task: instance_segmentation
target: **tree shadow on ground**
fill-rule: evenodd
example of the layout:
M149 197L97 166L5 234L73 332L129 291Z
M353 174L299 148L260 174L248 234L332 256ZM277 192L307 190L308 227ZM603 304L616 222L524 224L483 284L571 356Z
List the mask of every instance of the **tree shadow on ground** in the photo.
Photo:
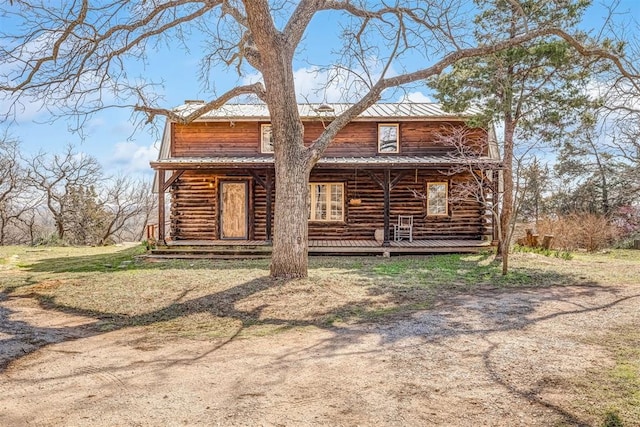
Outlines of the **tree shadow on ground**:
M394 274L366 282L368 296L384 296L385 309L371 308L367 299L346 302L309 318L278 317L268 313L268 303L245 309L239 308L241 302L262 292L282 288L295 281L274 280L266 276L251 280L221 291L181 302L182 295L166 306L143 314L131 315L79 308L59 303L52 297L35 293L20 296L0 295L0 301L12 298L30 298L37 301L41 309L56 311L95 320L80 326L51 328L34 326L24 321L12 319L14 312L9 307L0 309L0 329L8 338L0 339L0 346L12 350L0 353L0 372L6 370L13 361L49 345L69 340L94 336L131 327L147 327L201 313L232 320L238 325L234 332L216 341L215 345L202 354L195 354L171 363L191 363L233 341L245 330L258 325L288 329L292 328L313 327L330 331L331 337L314 345L315 350L321 350L322 354L329 355L337 349L353 345L373 333L377 335L381 346L388 346L404 340L417 340L423 343L437 343L449 338L463 336L477 336L490 342L491 334L502 331L522 330L555 317L606 310L631 299L640 298L640 294L620 296L615 288L581 280L574 276L523 269L514 279L518 281L528 275L536 275L537 282L549 284L546 289L530 287L511 289L508 282L501 288L490 288L482 281L475 288L463 279L458 287L445 287L448 273L440 277L430 276L435 285L422 288L417 284L393 286ZM539 392L522 390L511 384L493 366L492 355L497 344L491 343L484 355L485 369L491 379L512 394L553 411L565 422L574 425L587 425L584 421L564 409L544 400ZM60 266L55 258L32 265L40 271L76 271L71 266L86 260L82 257L75 257L71 264ZM536 316L538 308L551 301L561 303L555 312ZM579 306L573 301L579 296L588 296L594 301L607 301ZM371 279L371 270L361 269L362 278ZM516 297L504 303L502 296L515 293ZM99 264L104 258L90 257L92 264ZM563 283L569 287L553 287L553 283ZM429 301L430 310L419 303ZM472 264L464 264L462 269L471 268ZM20 341L29 344L21 346ZM511 285L520 286L519 282Z
M110 253L105 253L90 255L56 257L46 258L29 263L23 268L27 271L32 272L63 273L115 272L123 270L161 270L173 268L206 269L235 269L240 265L248 267L263 267L269 264L269 259L261 259L245 260L241 259L227 260L171 260L171 262L147 262L144 257L145 252L143 246L134 246Z

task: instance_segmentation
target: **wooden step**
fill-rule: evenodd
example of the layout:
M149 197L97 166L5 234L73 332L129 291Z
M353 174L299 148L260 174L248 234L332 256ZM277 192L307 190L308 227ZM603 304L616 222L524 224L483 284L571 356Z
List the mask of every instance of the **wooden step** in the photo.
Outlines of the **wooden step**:
M143 256L144 259L151 262L158 261L163 261L175 259L197 260L212 259L218 259L222 260L233 259L268 259L271 254L243 254L239 255L225 254L217 254L213 253L205 254L183 253L178 253L174 254L148 254Z

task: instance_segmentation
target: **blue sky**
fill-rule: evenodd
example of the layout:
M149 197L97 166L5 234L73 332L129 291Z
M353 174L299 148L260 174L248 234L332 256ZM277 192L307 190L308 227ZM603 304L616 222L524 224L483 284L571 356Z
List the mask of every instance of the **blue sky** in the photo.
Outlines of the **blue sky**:
M156 158L159 144L155 136L144 130L134 131L130 110L112 109L103 111L90 118L84 129L86 136L84 140L78 135L68 131L68 124L63 119L50 124L48 113L27 105L15 123L10 124L9 133L21 140L23 150L27 156L42 151L49 153L61 152L66 144L73 144L77 150L87 153L97 158L109 174L119 173L151 176L149 161ZM206 95L202 93L196 70L198 66L197 42L190 53L178 48L150 53L150 63L138 72L148 75L164 80L164 107L172 107L182 104L185 99L207 99ZM305 39L306 55L323 55L333 47L332 38L339 28L330 14L320 14L314 20ZM308 72L312 68L308 64L300 63L296 68L297 90L319 100L309 92L317 78ZM622 14L618 19L640 18L640 0L621 0L618 9ZM596 3L585 17L584 28L592 28L602 25L605 10ZM243 80L232 73L218 72L215 77L217 88L221 92ZM423 93L413 90L412 99L418 101L429 100ZM326 97L329 102L338 96L330 91Z

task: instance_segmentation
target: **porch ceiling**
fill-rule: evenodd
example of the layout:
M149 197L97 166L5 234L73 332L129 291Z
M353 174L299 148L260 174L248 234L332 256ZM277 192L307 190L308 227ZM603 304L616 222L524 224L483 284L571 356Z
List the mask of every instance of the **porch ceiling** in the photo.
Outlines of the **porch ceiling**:
M348 169L356 167L379 168L418 168L443 167L457 165L471 165L480 168L493 168L501 166L501 160L486 157L467 158L463 159L454 156L442 155L416 156L395 156L343 157L323 157L318 161L317 166L322 167L343 168ZM273 156L245 156L241 157L221 156L213 157L186 157L162 159L150 163L153 169L163 169L167 170L186 169L233 168L256 168L273 167L274 163Z

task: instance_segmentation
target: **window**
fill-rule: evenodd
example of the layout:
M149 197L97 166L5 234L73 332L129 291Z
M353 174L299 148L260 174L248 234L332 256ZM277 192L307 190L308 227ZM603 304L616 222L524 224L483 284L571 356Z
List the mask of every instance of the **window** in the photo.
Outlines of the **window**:
M309 186L309 221L344 221L344 183L311 183Z
M442 215L448 215L448 182L432 182L427 184L427 215L431 216Z
M274 152L272 135L272 131L271 124L261 124L261 153L272 153Z
M399 124L378 124L378 153L399 153Z

